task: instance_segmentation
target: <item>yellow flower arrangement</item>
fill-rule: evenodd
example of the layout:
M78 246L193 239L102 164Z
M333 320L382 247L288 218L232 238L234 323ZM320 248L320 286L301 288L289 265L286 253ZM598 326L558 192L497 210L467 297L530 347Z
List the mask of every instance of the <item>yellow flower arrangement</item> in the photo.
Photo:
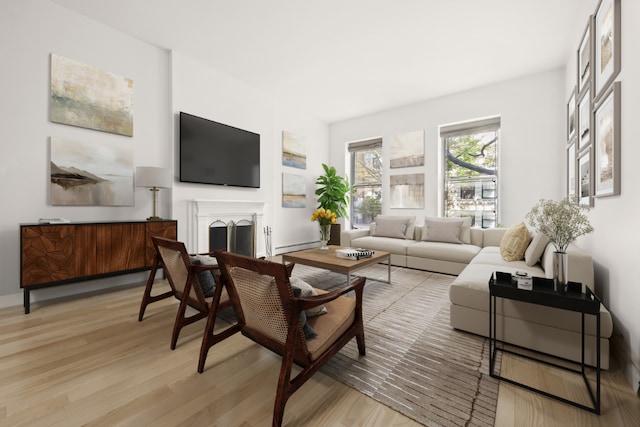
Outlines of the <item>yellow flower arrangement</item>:
M311 221L318 221L319 224L324 225L336 224L337 218L336 213L328 209L320 208L313 213L311 217Z

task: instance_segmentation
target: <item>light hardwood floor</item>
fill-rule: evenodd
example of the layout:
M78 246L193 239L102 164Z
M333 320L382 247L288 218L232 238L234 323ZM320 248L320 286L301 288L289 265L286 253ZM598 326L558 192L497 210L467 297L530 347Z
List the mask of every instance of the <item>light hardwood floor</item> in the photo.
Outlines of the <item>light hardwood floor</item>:
M274 394L280 363L279 357L260 347L240 335L236 335L211 349L203 375L195 372L204 320L189 326L182 331L176 350L169 350L170 333L178 303L172 299L150 304L143 322L136 321L143 287L134 287L53 302L33 303L31 314L24 315L21 307L0 308L0 426L227 426L268 426L271 422ZM496 426L530 425L559 426L640 426L640 400L619 371L604 371L602 391L602 415L598 416L502 383L500 387ZM318 373L291 397L285 411L284 426L418 426L415 422L362 394L322 374ZM531 363L504 356L502 373L519 375L550 388L551 391L581 398L584 385Z

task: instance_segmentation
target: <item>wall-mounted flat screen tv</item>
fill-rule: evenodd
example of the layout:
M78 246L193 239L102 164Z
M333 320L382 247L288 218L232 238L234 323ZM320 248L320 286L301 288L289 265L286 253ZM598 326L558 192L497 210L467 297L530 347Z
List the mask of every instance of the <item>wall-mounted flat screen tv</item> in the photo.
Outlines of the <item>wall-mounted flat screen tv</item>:
M185 182L257 188L260 188L260 135L252 132L185 113L180 111L180 181Z

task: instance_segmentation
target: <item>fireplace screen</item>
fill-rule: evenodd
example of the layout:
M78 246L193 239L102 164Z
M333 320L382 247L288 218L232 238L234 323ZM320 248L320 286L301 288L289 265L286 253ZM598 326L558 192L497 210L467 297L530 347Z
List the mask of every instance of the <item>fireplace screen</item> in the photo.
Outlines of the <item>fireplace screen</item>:
M227 251L252 257L255 257L255 225L253 221L245 220L241 220L237 222L231 221L225 223L220 220L216 220L209 227L209 251L221 249L226 249Z

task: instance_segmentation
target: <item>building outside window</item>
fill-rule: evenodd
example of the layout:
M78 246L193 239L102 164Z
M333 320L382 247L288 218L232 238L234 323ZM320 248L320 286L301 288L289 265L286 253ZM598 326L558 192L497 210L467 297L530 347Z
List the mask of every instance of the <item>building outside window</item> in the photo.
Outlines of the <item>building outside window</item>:
M354 188L354 192L351 197L350 214L351 228L368 228L370 223L374 221L376 215L380 214L382 210L381 204L382 190L382 138L355 142L348 145L351 160L350 171L350 181Z
M443 192L443 217L471 217L472 226L487 228L496 227L499 223L499 162L500 118L496 117L457 124L441 126L440 135L442 142L444 163Z

